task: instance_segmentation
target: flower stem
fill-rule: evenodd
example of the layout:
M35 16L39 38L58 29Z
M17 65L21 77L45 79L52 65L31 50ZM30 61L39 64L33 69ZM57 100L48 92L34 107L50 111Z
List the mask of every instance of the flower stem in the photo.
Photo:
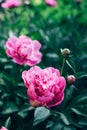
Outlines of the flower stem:
M63 60L61 71L61 76L63 73L64 67L66 59L64 57Z

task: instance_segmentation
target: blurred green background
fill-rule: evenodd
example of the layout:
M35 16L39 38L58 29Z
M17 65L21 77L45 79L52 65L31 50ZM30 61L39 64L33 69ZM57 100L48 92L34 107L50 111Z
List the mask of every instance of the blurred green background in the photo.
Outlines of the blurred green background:
M57 6L53 8L47 5L44 0L31 0L29 4L24 3L20 6L15 8L8 9L0 8L0 126L5 125L10 130L46 130L87 130L87 0L81 0L81 2L77 2L76 0L58 0ZM69 84L66 86L64 102L60 105L56 107L49 109L42 107L38 108L34 108L29 105L26 89L21 78L21 74L23 70L29 69L29 67L16 64L6 55L5 50L5 43L8 38L13 35L19 36L22 35L26 35L33 39L39 40L42 45L41 51L43 55L42 62L38 64L41 68L45 68L51 66L59 69L60 71L62 64L62 58L60 50L62 48L70 48L71 54L67 61L65 65L63 74L65 77L70 74L76 75L76 82L73 84Z

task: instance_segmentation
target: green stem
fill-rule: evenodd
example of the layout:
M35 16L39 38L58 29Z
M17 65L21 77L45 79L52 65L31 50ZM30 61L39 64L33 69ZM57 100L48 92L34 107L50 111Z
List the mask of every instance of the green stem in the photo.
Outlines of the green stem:
M64 67L66 59L64 57L63 60L61 71L61 76L63 73Z

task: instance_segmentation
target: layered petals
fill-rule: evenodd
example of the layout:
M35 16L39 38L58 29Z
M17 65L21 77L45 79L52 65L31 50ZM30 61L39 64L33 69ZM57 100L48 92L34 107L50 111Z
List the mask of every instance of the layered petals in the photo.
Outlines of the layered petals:
M9 38L6 43L6 51L7 55L13 59L13 61L21 65L24 64L31 66L32 66L40 62L41 60L42 55L40 51L39 50L41 47L41 43L40 45L39 41L35 40L31 40L29 37L25 36L20 36L18 39L16 36L12 36L14 37Z
M24 81L24 83L27 88L27 93L29 97L30 102L31 106L33 103L33 106L38 104L43 106L51 107L55 106L59 104L63 101L64 97L64 91L66 84L65 78L61 76L59 70L52 67L49 67L45 69L41 69L40 67L36 66L34 68L33 66L30 70L22 72L22 77ZM31 102L32 100L32 104Z
M22 2L21 0L4 0L6 1L1 4L2 8L10 8L19 6L23 3Z

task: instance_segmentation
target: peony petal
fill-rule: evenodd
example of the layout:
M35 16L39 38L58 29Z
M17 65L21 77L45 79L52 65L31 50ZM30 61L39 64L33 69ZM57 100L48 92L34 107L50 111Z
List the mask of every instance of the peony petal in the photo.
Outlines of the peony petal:
M32 44L34 44L34 49L35 51L40 49L41 48L41 44L38 42L40 41L34 40L33 39Z
M64 77L60 76L62 77L59 77L59 81L58 86L60 87L60 91L64 91L66 85L66 81Z
M29 83L28 80L29 82L29 77L27 73L27 71L23 71L22 76L23 81L24 79L24 83L27 88L29 87Z
M53 99L53 101L48 104L48 106L49 108L55 106L59 105L63 100L64 98L64 93L60 93L60 95L59 95Z
M31 83L28 88L27 93L31 100L33 100L37 99L37 96L35 92L35 89L32 83Z
M39 97L38 96L38 101L42 103L40 104L47 104L53 100L54 96L54 94L49 92L47 94L46 92L43 96Z

